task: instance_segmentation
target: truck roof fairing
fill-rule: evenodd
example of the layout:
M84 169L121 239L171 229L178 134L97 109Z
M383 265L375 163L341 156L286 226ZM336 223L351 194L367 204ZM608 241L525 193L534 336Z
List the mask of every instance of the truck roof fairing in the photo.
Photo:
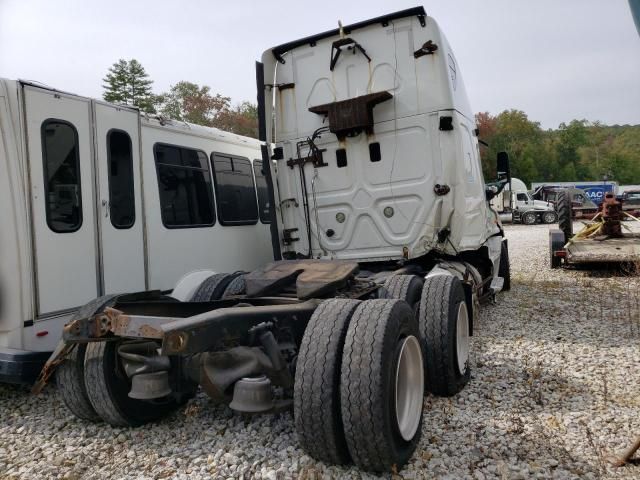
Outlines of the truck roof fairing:
M412 16L417 16L423 26L426 21L426 13L423 6L419 6L366 20L342 27L343 34L349 34L354 31L371 25L378 24L385 26L391 21ZM270 51L276 60L284 65L285 61L282 55L302 45L309 45L313 46L319 40L332 37L341 34L340 29L338 28L282 44L267 51L266 53Z

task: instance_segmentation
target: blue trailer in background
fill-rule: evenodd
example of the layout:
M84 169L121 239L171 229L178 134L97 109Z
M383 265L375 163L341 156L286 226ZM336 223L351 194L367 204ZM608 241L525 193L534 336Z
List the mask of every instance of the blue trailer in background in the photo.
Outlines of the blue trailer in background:
M611 192L617 195L618 183L614 181L592 181L588 182L540 182L532 184L532 190L536 190L540 187L577 188L584 190L587 197L599 206L602 202L606 193Z
M584 190L586 194L592 201L598 205L602 203L606 193L610 192L616 194L617 194L617 185L612 182L608 182L606 183L602 183L598 185L584 184L581 183L575 184L575 187Z

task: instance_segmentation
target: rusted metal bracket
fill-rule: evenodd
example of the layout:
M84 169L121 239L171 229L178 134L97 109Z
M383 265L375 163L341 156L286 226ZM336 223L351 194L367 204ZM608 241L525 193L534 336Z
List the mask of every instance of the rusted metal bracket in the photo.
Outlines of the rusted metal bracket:
M56 348L45 364L36 381L32 388L31 393L34 394L39 394L44 388L55 370L55 368L63 362L71 352L76 345L72 343L67 343L63 340L58 343Z
M328 166L328 164L324 161L323 157L323 153L327 150L325 149L318 150L316 154L313 154L306 157L291 158L285 163L292 169L297 166L303 166L307 163L312 163L315 168L318 168Z
M295 83L281 83L279 84L264 84L264 86L271 89L276 88L280 91L293 88L295 87Z
M293 234L298 231L298 228L292 228L290 229L283 229L283 243L286 245L291 245L293 242L301 240L300 239L299 237L293 237Z
M424 43L422 47L414 52L414 58L419 58L423 56L434 54L438 49L438 46L431 40L430 40L425 43Z
M378 104L387 101L392 98L392 94L387 91L381 91L368 94L349 99L311 107L308 110L313 113L328 116L329 122L329 131L333 133L341 140L348 136L352 136L364 131L370 134L373 133L373 127L374 123L373 114L373 108Z
M367 59L371 63L371 58L367 54L365 49L358 43L354 40L350 38L343 38L333 42L332 47L330 65L330 71L333 71L342 51L342 48L346 46L350 50L355 54L358 49Z

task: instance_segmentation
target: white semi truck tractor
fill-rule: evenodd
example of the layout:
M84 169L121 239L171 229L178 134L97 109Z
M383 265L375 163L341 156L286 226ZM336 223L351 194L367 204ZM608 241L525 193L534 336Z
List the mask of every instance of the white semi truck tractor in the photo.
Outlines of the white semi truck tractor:
M349 25L267 49L256 66L263 167L271 206L271 233L275 261L249 272L217 273L204 280L189 301L157 294L138 294L96 300L66 326L60 346L43 371L37 391L56 368L62 397L74 415L89 420L102 420L117 426L135 426L159 418L185 402L199 385L213 399L243 413L270 413L293 407L293 423L301 446L317 459L336 464L352 463L369 471L396 471L409 461L421 437L425 393L454 396L471 380L471 340L479 307L510 286L508 251L500 221L488 201L508 183L508 156L499 154L498 180L486 186L482 174L473 111L469 106L458 62L436 21L418 7Z
M516 223L521 223L527 225L532 225L537 223L552 224L558 222L558 217L554 205L550 202L534 199L523 181L517 178L511 178L510 181L501 192L491 199L491 205L498 213L502 221Z

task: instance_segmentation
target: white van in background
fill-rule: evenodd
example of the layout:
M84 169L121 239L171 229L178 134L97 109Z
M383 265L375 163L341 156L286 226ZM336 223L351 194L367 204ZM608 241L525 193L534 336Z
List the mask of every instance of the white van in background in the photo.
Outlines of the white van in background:
M103 294L159 289L171 290L182 276L191 271L205 268L217 271L250 270L272 259L266 186L261 167L260 141L205 127L148 117L136 110L66 93L27 82L0 79L0 381L19 382L32 380L61 337L61 328L78 307Z

